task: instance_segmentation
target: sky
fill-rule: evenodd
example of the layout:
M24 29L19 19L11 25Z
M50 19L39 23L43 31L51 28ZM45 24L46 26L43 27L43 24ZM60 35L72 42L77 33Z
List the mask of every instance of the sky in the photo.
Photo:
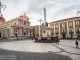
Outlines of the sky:
M28 16L30 20L32 26L33 25L39 25L39 21L41 18L43 23L44 22L44 18L43 9L45 5L46 11L47 18L46 16L47 20L47 22L50 22L48 23L63 19L77 16L77 11L80 11L80 0L0 0L2 3L2 4L6 5L6 9L1 11L3 12L2 13L4 17L6 20L7 21L8 21L19 16L24 13L26 13L26 16ZM80 15L79 13L78 17Z

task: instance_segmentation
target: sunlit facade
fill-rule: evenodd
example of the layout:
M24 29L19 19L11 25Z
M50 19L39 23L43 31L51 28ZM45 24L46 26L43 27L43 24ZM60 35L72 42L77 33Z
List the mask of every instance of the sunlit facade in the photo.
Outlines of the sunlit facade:
M50 37L51 36L50 32L52 28L49 28L51 27L41 25L41 26L38 25L34 27L35 37Z
M50 25L50 28L52 28L51 33L51 35L56 36L57 35L62 38L79 38L80 36L80 17L71 17L73 18L69 18L56 21L52 22L48 25Z
M5 23L0 25L0 38L15 38L15 35L16 33L18 37L23 37L30 36L30 25L29 18L24 14L25 15L20 15L19 17L12 19L9 21L5 22Z

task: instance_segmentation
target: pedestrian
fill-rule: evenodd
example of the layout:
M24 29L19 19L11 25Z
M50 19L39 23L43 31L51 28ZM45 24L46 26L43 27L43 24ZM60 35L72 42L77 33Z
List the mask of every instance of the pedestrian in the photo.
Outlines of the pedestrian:
M79 47L78 45L79 45L78 41L75 41L76 47L76 48L80 48Z
M22 41L22 37L20 35L20 37Z
M18 42L18 36L16 32L15 35L17 39Z
M60 45L59 44L59 37L57 35L56 40L56 44Z
M0 38L1 40L1 35L2 35L0 31Z
M59 45L60 39L58 37L57 41L58 46Z
M32 41L34 39L33 35L32 37Z

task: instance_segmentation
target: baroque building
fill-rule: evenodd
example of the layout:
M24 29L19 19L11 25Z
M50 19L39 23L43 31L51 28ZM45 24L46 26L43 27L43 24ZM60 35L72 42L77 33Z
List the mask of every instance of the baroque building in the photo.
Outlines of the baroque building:
M56 36L57 35L62 38L79 38L80 36L80 17L71 17L73 18L69 18L56 21L49 23L50 27L52 30L50 31L51 33L51 35Z
M29 17L28 17L24 14L25 15L20 15L19 17L12 19L6 22L5 23L0 25L0 37L3 38L15 38L15 34L17 34L18 37L25 37L30 36L30 26Z

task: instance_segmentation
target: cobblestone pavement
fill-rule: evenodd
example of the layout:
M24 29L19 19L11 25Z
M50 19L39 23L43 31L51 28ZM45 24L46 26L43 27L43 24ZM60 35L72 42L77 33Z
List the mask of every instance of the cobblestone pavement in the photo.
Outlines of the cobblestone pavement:
M7 41L3 40L5 41L0 41L0 59L6 60L4 59L9 60L9 59L16 60L79 60L80 58L80 49L76 49L75 46L75 41L73 40L61 40L59 45L54 43L36 43L31 40L23 40L15 41L17 40L13 41ZM79 42L80 44L80 41Z

